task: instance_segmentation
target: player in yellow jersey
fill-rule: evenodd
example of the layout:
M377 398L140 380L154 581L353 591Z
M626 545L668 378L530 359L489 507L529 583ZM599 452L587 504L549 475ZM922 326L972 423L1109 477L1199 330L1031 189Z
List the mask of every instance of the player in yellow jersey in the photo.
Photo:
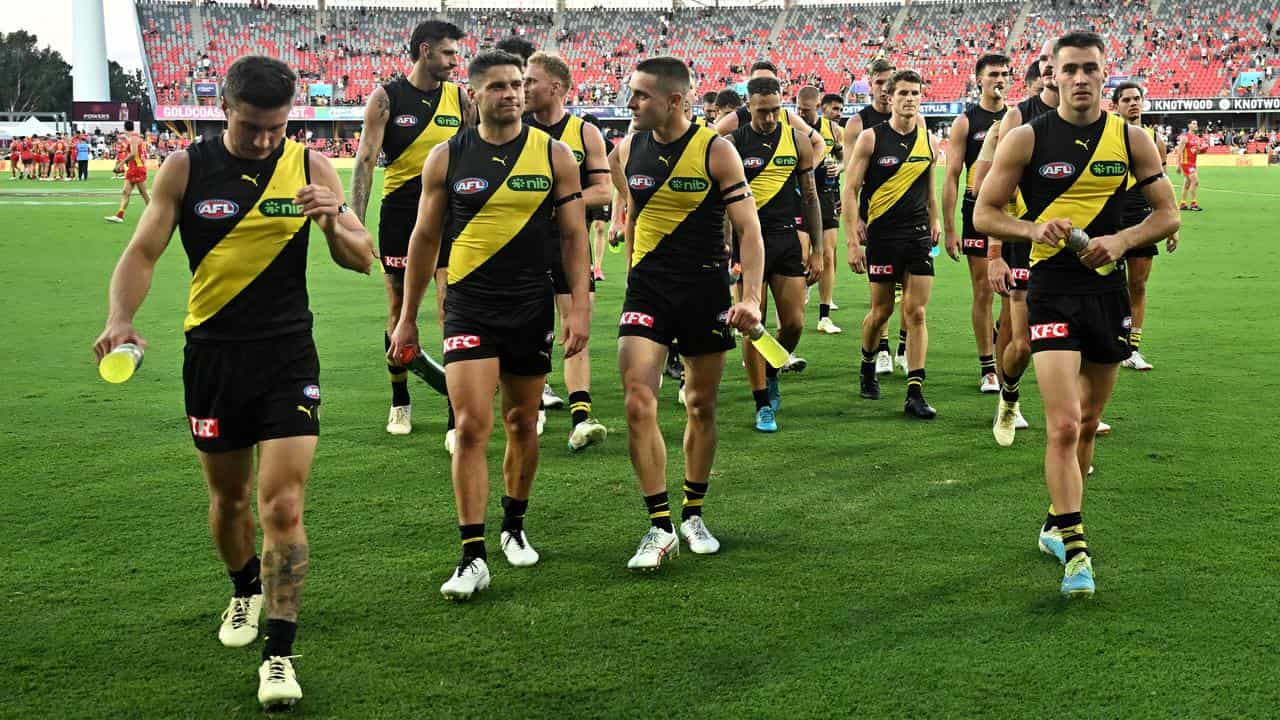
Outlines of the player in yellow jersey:
M319 370L306 291L307 244L312 222L324 233L331 257L343 267L367 274L374 259L370 236L344 202L341 183L329 160L284 137L297 81L293 72L279 60L247 55L231 65L222 84L222 106L228 126L221 136L170 155L159 171L151 200L113 274L107 325L93 347L98 359L122 343L146 344L134 326L134 316L149 290L155 266L177 227L193 273L188 304L183 377L189 426L210 492L209 521L214 543L232 578L233 596L218 633L222 644L239 648L255 640L265 595L267 620L257 696L262 706L291 705L302 696L290 659L302 592L309 565L309 547L303 523L304 493L319 434ZM255 526L251 500L256 473L259 516L264 537L261 561L255 553Z
M1155 144L1147 133L1102 110L1102 87L1107 74L1104 39L1093 32L1073 32L1058 39L1051 52L1060 99L1057 108L1013 130L1000 141L991 170L982 186L975 211L976 229L1007 243L1030 243L1032 267L1027 305L1033 360L1046 414L1045 478L1052 504L1037 543L1047 549L1046 536L1060 547L1065 568L1060 590L1065 596L1091 596L1096 588L1082 518L1084 478L1092 461L1097 423L1113 389L1120 361L1129 355L1127 340L1131 319L1123 266L1124 252L1156 242L1178 231L1179 217ZM1153 210L1140 224L1125 228L1122 221L1125 191L1140 188ZM1025 211L1016 219L1004 210L1015 189L1020 190ZM1080 229L1091 239L1078 252L1064 245Z
M1152 371L1153 367L1142 354L1140 348L1146 312L1146 290L1155 257L1158 253L1157 245L1153 244L1144 247L1132 249L1125 254L1127 280L1133 319L1133 326L1129 335L1130 356L1122 362L1122 367L1142 371ZM1112 92L1112 109L1130 124L1142 129L1151 136L1159 152L1162 164L1167 163L1167 150L1165 140L1158 136L1154 128L1142 125L1142 108L1146 90L1138 82L1126 81L1117 85ZM1152 210L1139 190L1132 190L1127 194L1123 222L1126 227L1139 224ZM1176 232L1166 240L1166 250L1172 254L1178 247L1179 238Z
M626 198L625 236L629 266L627 291L619 321L619 359L627 414L630 455L652 524L627 567L649 571L680 549L667 494L666 447L657 421L657 392L669 344L676 339L685 361L686 403L684 504L680 531L693 553L716 553L720 545L704 524L702 512L717 444L716 407L726 351L735 346L732 329L748 331L759 324L764 243L741 160L731 144L707 128L693 126L684 114L685 97L692 91L691 72L681 59L657 56L640 62L629 79L634 130L609 156L615 189ZM742 302L731 303L723 232L726 216L739 241L743 270Z
M537 418L545 378L550 369L555 315L547 255L553 226L558 228L560 253L571 304L562 324L565 358L571 358L585 348L590 328L589 269L585 216L577 162L568 146L522 121L524 104L523 63L519 57L499 50L477 54L468 67L469 92L478 107L480 123L432 149L422 169L422 197L410 240L403 311L392 337L390 357L418 346L417 315L441 245L443 225L452 244L444 309L444 359L450 397L457 414L457 443L451 466L463 556L440 591L447 599L467 599L490 584L484 529L489 483L486 454L494 422L494 394L501 389L502 421L508 438L503 465L504 488L501 546L512 567L532 566L540 559L524 532L524 519L538 462Z
M569 146L578 166L585 211L603 208L610 201L611 189L605 141L598 129L564 109L566 96L573 83L569 65L558 56L545 53L535 53L528 60L525 76L525 122ZM571 417L571 428L568 439L568 449L576 452L603 441L607 434L606 428L592 417L590 352L584 347L584 351L566 359L563 366ZM551 267L551 281L562 323L573 309L570 289L560 257L559 234L552 228L548 257ZM594 277L588 277L590 297L594 306Z
M372 187L373 171L380 153L385 154L386 162L378 230L380 254L388 302L388 312L384 337L384 351L389 344L389 334L397 321L403 301L403 285L409 235L416 217L422 163L432 148L454 136L465 125L474 124L470 103L462 88L449 81L459 62L458 42L464 34L452 24L434 19L420 23L414 30L409 44L413 66L408 75L374 89L368 99L352 181L352 206L359 220L364 221ZM407 369L400 360L391 360L387 365L393 391L386 432L396 435L408 434L412 428L411 400L407 385ZM445 284L443 277L449 255L447 246L441 249L437 282L437 309L442 307ZM447 433L453 429L453 414L450 407Z

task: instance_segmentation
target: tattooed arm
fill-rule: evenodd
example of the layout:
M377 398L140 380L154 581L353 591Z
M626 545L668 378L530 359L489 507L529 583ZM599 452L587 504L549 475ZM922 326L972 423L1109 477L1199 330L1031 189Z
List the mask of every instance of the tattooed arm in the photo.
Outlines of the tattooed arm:
M805 229L809 236L811 245L807 259L808 273L807 280L811 285L822 276L824 251L823 244L823 232L820 203L817 191L814 170L815 157L812 150L802 142L803 138L800 132L793 130L798 158L795 172L801 194L801 213Z
M352 180L352 208L358 220L364 225L371 189L373 170L382 146L386 126L390 112L390 101L384 89L380 86L371 93L365 112Z

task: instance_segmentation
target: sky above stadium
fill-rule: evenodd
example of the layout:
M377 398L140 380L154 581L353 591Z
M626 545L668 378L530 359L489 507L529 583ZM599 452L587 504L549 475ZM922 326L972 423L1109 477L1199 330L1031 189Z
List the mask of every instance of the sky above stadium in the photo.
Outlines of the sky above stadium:
M75 63L72 37L71 0L42 0L38 2L2 2L3 10L0 14L0 32L11 32L25 30L37 36L41 47L48 45L58 51L71 63ZM127 69L140 68L142 64L131 0L102 0L106 21L106 42L108 58L117 62Z

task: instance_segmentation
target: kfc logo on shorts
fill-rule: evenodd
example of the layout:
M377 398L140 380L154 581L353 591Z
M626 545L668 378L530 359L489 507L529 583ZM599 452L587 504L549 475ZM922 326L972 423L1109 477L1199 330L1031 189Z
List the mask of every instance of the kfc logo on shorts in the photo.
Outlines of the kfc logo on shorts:
M318 385L307 385L303 390L303 394L309 399L318 401L320 398L320 389Z
M214 439L220 437L219 424L218 418L198 418L193 416L189 416L192 435L197 438L208 439Z
M1030 271L1026 268L1011 268L1011 273L1015 281L1021 282L1025 282L1029 281Z
M622 313L620 317L620 326L641 326L649 328L654 328L655 320L653 316L643 313L631 311L627 311Z
M764 159L757 157L748 157L743 160L744 169L751 170L761 168L764 164Z
M386 268L396 268L403 269L407 268L407 256L383 256L383 263Z
M645 175L633 175L628 178L628 185L633 190L646 190L655 186L656 182L653 177Z
M895 156L884 156L879 158L877 162L882 167L892 167L897 165L901 162L899 158Z
M444 339L444 351L447 353L476 348L480 346L481 340L477 335L456 335Z
M870 265L868 268L868 273L872 275L892 275L894 271L893 265Z
M397 116L394 120L395 124L400 127L410 127L415 126L418 122L418 117L408 114Z
M963 247L968 248L974 248L981 249L986 247L986 239L967 238L963 240Z
M1030 326L1030 335L1032 341L1049 339L1060 339L1069 337L1069 328L1068 323L1048 323L1038 324Z

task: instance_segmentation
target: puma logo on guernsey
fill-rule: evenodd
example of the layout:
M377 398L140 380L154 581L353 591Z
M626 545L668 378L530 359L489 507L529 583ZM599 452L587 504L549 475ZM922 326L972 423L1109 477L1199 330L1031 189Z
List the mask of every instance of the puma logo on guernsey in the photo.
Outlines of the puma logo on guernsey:
M240 179L250 183L256 187L258 187L258 173L252 176L245 174L241 174Z
M771 144L762 142L761 145L765 148L771 150L773 150L773 146Z
M663 164L669 168L670 168L670 161L669 157L665 156L658 156L658 160Z
M491 156L491 160L496 163L497 163L505 168L507 167L507 156Z
M1088 141L1080 139L1075 139L1074 143L1083 147L1086 152L1090 150Z
M421 103L429 107L431 107L433 104L431 100L424 98L422 100L421 98Z
M903 143L899 143L900 147L904 148L905 149L909 149L909 147L907 144Z

